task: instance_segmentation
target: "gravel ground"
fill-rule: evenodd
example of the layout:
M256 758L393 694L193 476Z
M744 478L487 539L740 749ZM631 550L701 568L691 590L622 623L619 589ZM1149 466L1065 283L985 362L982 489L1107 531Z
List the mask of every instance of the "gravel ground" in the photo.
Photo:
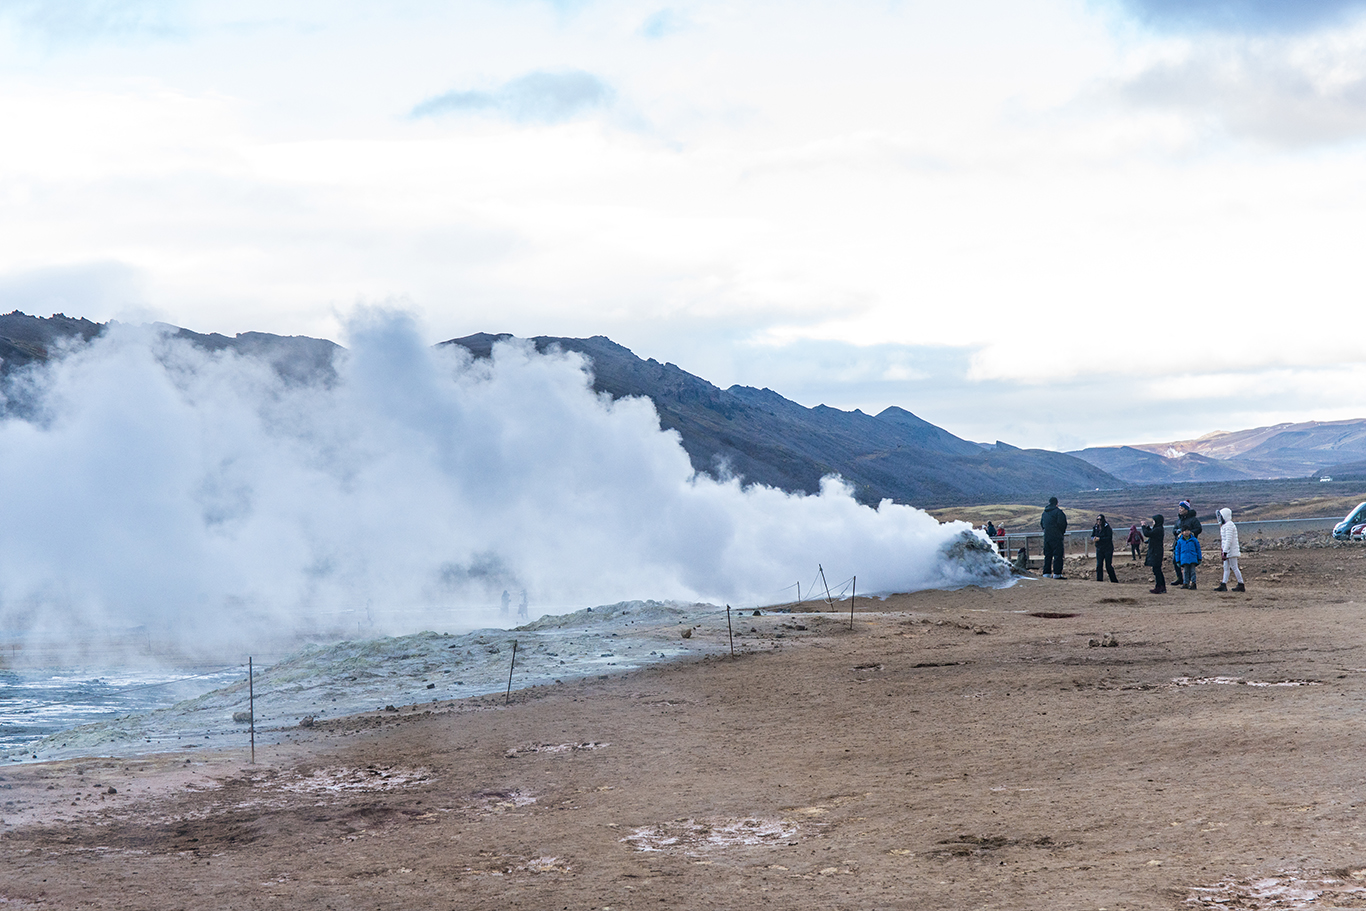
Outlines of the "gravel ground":
M1366 548L1339 546L1267 549L1244 557L1248 594L1214 593L1215 569L1207 563L1199 591L1153 596L1143 567L1120 561L1120 585L1092 582L1079 562L1064 580L1027 581L1008 589L923 592L870 603L855 616L809 612L745 618L732 660L722 623L661 625L698 652L655 665L602 667L603 672L488 696L395 704L396 710L326 718L258 751L255 765L241 748L34 763L0 769L0 904L8 907L404 909L579 909L681 907L817 909L1330 908L1366 907L1366 732L1366 636L1361 617Z

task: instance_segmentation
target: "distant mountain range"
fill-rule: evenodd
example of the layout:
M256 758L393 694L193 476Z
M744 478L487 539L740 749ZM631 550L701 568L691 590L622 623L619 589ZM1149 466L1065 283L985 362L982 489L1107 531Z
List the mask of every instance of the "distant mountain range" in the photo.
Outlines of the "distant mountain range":
M1338 477L1349 471L1361 472L1362 466L1353 464L1366 462L1366 420L1289 423L1234 432L1216 432L1191 440L1113 447L1088 448L1071 453L1131 483L1162 483L1172 481L1212 481L1329 476Z
M873 504L885 498L925 507L1039 501L1052 494L1144 484L1298 477L1337 472L1340 479L1366 476L1366 421L1314 422L1207 435L1196 440L1088 449L1067 453L967 441L894 406L875 415L820 406L808 409L771 390L736 385L724 390L671 364L641 358L604 336L583 339L539 337L528 340L540 351L555 349L580 353L591 363L595 390L613 397L644 396L653 401L663 428L676 430L696 471L797 492L816 492L823 477L835 473L851 484L859 501ZM230 337L167 326L167 330L207 350L229 349L268 360L287 380L328 382L335 376L333 357L341 348L327 340L249 332ZM102 333L105 325L58 314L44 320L17 312L0 315L0 381L26 365L43 362ZM493 344L513 336L481 333L441 343L461 346L478 358L489 358ZM0 406L22 414L22 401L14 396Z

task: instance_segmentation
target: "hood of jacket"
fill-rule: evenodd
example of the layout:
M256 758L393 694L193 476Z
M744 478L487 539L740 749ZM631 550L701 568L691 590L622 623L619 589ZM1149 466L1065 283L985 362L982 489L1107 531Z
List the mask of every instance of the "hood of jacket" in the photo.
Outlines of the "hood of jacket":
M1223 523L1231 522L1232 513L1230 508L1226 507L1219 510L1218 515Z

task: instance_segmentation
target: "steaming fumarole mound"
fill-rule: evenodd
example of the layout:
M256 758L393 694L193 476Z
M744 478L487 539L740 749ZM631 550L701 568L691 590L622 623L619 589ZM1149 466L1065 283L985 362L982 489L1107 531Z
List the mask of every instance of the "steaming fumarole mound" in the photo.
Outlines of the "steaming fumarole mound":
M956 536L943 544L940 550L943 560L942 564L946 587L970 585L974 584L990 587L1008 584L1012 576L1010 565L1001 558L994 544L978 533L964 529Z

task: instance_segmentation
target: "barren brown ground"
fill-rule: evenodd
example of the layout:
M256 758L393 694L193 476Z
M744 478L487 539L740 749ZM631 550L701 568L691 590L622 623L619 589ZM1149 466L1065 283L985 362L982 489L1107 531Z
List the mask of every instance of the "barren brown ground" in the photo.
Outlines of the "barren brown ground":
M1157 908L1366 907L1366 732L1366 632L1360 618L1366 549L1334 547L1247 554L1248 595L1219 594L1208 562L1200 591L1149 596L1146 572L1121 559L1121 584L1094 583L1078 568L1067 581L1032 581L1001 591L928 592L862 603L852 631L833 613L743 617L740 655L513 693L512 705L488 698L334 721L300 744L259 751L255 766L231 752L0 768L0 906L7 908L627 909L632 908ZM694 635L724 636L724 621ZM1092 647L1110 633L1118 647Z

